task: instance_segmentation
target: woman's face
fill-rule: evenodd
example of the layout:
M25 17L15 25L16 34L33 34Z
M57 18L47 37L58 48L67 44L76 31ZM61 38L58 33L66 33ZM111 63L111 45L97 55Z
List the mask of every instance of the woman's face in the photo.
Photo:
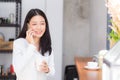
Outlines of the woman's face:
M29 23L28 24L28 29L31 29L34 33L33 32L34 35L32 36L37 37L39 38L42 37L46 29L46 24L45 20L42 16L38 15L37 15L33 17L32 17Z

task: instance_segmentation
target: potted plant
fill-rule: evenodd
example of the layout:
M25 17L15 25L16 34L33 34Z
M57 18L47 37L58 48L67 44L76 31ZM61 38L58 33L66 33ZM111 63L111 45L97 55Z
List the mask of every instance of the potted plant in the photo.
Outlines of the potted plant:
M112 29L111 30L109 34L110 48L117 42L120 40L120 0L107 0L106 5L108 9L108 14L109 14L111 18L110 22L112 24L108 26Z

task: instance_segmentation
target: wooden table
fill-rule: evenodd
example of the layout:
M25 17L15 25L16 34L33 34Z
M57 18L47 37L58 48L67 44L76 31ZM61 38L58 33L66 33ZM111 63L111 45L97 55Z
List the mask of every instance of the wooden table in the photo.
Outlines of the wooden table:
M79 80L102 80L102 70L101 69L93 70L85 69L84 66L86 66L88 61L92 61L92 58L88 57L75 57L75 62L77 69L79 77Z

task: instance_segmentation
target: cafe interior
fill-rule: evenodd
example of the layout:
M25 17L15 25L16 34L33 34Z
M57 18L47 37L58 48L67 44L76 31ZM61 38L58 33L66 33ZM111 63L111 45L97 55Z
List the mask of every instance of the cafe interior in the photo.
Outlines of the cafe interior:
M55 75L54 76L49 78L49 80L120 80L120 70L119 72L120 66L120 19L120 1L118 0L33 0L0 0L0 80L16 80L16 75L14 71L14 68L12 64L12 57L13 43L21 31L26 14L30 9L34 8L38 8L44 11L48 19L51 37L52 43L52 48L54 52L55 71Z

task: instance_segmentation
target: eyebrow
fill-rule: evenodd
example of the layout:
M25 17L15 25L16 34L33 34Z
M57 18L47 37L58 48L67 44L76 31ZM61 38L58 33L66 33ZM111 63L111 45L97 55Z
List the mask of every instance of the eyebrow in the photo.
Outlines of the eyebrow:
M39 21L42 22L46 22L44 21Z
M32 21L32 23L35 23L37 21ZM42 22L46 22L44 21L39 21Z

